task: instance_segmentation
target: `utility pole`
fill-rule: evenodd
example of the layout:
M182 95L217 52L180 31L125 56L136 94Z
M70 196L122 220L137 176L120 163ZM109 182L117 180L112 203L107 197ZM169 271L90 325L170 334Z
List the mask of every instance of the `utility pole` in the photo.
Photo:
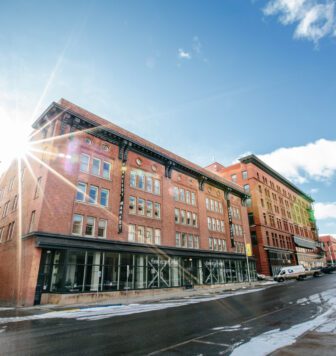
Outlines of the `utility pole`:
M246 239L245 232L243 232L244 241L245 253L247 266L248 274L248 279L249 285L251 285L250 270L249 264L249 260L246 246Z

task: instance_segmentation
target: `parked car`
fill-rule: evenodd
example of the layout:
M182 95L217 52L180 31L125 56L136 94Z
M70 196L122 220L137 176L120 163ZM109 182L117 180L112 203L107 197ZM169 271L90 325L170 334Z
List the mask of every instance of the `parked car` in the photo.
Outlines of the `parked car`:
M274 278L274 280L279 282L283 282L286 280L293 279L302 280L308 276L312 276L317 277L320 275L320 270L307 270L301 265L295 265L297 266L293 266L283 267L279 272Z
M336 267L335 265L333 266L326 266L321 268L321 271L326 274L329 274L335 271L336 271Z

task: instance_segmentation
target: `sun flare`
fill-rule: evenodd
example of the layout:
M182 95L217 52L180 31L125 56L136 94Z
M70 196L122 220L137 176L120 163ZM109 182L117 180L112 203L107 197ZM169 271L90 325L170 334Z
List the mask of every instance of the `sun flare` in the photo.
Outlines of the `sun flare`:
M31 145L30 136L31 128L20 123L8 121L6 121L1 125L0 134L0 171L2 171L10 165L13 160L18 159L22 159L29 153L31 149Z

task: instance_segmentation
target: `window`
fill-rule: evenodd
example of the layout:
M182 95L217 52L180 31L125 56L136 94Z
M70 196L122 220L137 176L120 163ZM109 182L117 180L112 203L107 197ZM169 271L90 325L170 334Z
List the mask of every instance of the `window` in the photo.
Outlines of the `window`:
M210 237L208 241L209 241L209 249L212 250L213 250L213 239Z
M159 229L155 229L154 240L156 242L153 242L157 245L161 245L161 230Z
M221 202L219 202L219 212L222 213L223 213L223 206Z
M93 158L91 173L94 175L99 175L100 173L100 168L101 160L96 158Z
M18 199L18 195L15 195L14 198L12 207L12 211L15 211L17 208Z
M153 215L153 203L151 201L147 201L146 204L146 215L147 217L151 217L152 219Z
M73 219L72 230L72 234L77 235L81 235L82 233L83 217L82 215L74 214Z
M180 188L179 191L179 200L183 202L185 201L185 196L184 189Z
M181 210L181 224L185 224L186 222L185 217L186 213L185 215L186 212L183 210Z
M138 198L138 213L139 215L143 215L145 214L144 210L145 212L145 203L144 199L140 198Z
M98 188L95 186L90 186L89 197L89 203L94 204L98 203L97 202Z
M195 227L197 227L197 217L196 213L193 213L192 216L192 225Z
M13 222L9 224L8 227L7 236L6 240L8 241L8 240L12 239L14 229L15 223L16 222Z
M190 191L187 190L186 193L186 202L187 204L191 204L191 198Z
M209 210L210 210L209 200L210 199L206 198L206 209Z
M80 182L77 184L76 201L80 201L84 202L85 201L85 197L87 184Z
M155 218L160 219L161 217L161 205L158 203L154 203L154 214Z
M194 206L196 206L196 197L194 192L191 192L191 204Z
M225 230L225 226L224 221L222 221L220 222L221 226L221 232L224 232Z
M211 230L212 230L212 226L211 219L209 216L207 219L208 225L208 229Z
M153 181L152 177L147 176L146 179L146 191L152 193L153 189Z
M193 235L188 235L188 248L193 248Z
M156 179L154 179L154 194L159 195L160 195L160 180Z
M137 186L138 188L143 190L144 189L145 181L145 177L143 173L144 172L140 172L138 173L138 177Z
M215 212L218 212L218 201L215 201L214 204Z
M249 184L245 184L243 187L245 192L248 193L250 192L250 188Z
M4 227L0 227L0 242L1 244L4 233Z
M106 233L107 221L102 219L100 219L98 225L98 237L102 238L106 238Z
M248 175L247 171L242 171L242 179L244 179L244 180L248 178Z
M187 234L186 233L182 233L182 247L185 247L186 249L187 245Z
M136 187L136 176L137 176L135 171L131 171L130 176L130 186L134 188Z
M34 211L36 210L32 211L31 215L29 228L29 232L33 232L35 228L35 219L36 211Z
M39 196L40 186L42 177L39 177L37 180L37 182L35 190L34 199L38 198Z
M135 241L135 225L129 224L128 229L128 241Z
M178 232L177 231L175 236L176 240L176 245L177 247L181 247L181 234Z
M89 161L90 157L89 156L85 154L81 154L80 159L80 171L84 172L88 172L89 170Z
M152 244L153 242L153 230L152 228L148 228L147 226L146 231L146 241L144 241L148 244Z
M137 231L137 238L139 243L144 243L144 227L142 226L138 226Z
M199 249L199 237L198 236L194 236L194 247L195 249Z
M12 177L9 183L8 190L8 191L12 191L15 178L16 177Z
M136 214L136 198L132 196L130 196L129 199L129 213L132 214Z
M220 222L217 218L216 220L216 223L217 231L220 231Z
M21 183L23 183L25 174L26 167L22 167L21 172Z
M109 194L109 190L105 189L101 189L100 202L101 205L106 207L108 206Z
M176 201L180 200L179 199L179 191L177 187L174 187L173 194L175 202Z
M180 213L179 209L175 208L175 223L179 223L180 221Z
M217 248L218 250L217 245L217 239L214 238L213 241L213 248L216 252Z
M93 217L87 217L85 229L85 236L89 236L90 237L94 236L95 228L95 218Z
M237 181L237 175L236 174L232 174L231 177L232 182L236 183Z
M191 214L188 210L187 215L187 219L186 223L189 225L191 225Z
M111 165L109 162L104 161L103 164L103 178L108 179L110 179Z
M210 210L213 211L214 211L214 202L211 198L210 200Z
M212 218L212 230L215 231L216 229L216 223L215 218Z

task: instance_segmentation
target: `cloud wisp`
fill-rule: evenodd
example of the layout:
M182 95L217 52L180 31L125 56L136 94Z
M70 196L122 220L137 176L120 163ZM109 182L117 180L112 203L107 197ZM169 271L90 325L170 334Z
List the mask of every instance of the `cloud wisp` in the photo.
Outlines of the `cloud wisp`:
M269 0L262 12L267 16L277 16L281 24L286 25L295 25L294 38L299 39L306 39L318 43L319 40L327 36L336 36L335 0Z
M280 148L268 154L260 155L257 156L275 169L282 175L296 183L302 184L312 180L317 181L330 181L336 173L336 141L333 141L324 139L320 139L314 142L306 144L308 145L286 148Z
M179 48L178 51L178 57L181 59L185 59L190 60L192 57L190 53L191 52L188 52L181 48Z

